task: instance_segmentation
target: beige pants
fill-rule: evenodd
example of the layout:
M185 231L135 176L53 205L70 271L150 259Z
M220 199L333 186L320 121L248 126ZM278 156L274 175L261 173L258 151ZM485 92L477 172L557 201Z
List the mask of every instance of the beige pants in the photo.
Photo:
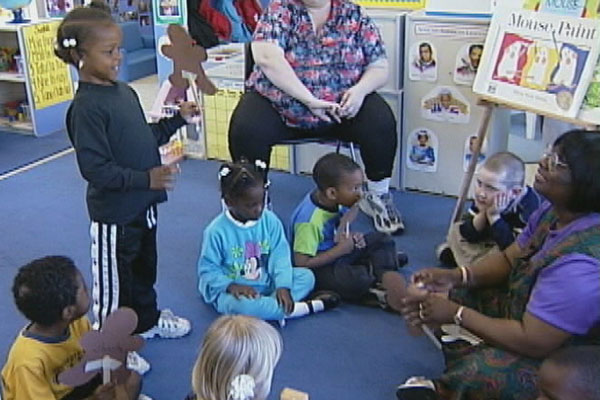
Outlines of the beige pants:
M458 266L467 266L471 265L489 253L492 249L499 249L495 242L491 240L475 243L470 243L461 236L459 228L462 222L457 222L452 225L448 234L447 241L448 244L453 253L455 259Z

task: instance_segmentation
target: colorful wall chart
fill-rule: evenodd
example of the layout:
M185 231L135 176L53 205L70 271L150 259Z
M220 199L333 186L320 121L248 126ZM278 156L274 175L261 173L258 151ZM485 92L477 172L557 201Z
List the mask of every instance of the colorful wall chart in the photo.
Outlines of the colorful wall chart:
M59 21L45 23L22 27L22 31L26 49L26 60L30 78L34 109L38 110L73 99L73 86L69 67L54 54L54 44Z

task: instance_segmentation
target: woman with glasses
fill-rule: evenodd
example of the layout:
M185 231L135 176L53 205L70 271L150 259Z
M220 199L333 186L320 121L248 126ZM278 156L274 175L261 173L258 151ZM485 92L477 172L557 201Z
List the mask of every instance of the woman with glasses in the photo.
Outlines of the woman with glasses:
M445 344L446 372L434 381L421 378L411 378L397 390L398 399L424 399L535 399L538 393L537 370L542 360L561 347L572 345L600 342L600 208L600 131L573 130L558 138L540 160L533 187L547 199L531 217L528 224L512 245L502 251L495 251L471 266L448 270L434 268L421 270L413 276L413 282L429 291L426 299L405 297L402 313L410 324L456 324L478 336L483 342L474 346L462 341ZM449 299L439 294L450 289Z

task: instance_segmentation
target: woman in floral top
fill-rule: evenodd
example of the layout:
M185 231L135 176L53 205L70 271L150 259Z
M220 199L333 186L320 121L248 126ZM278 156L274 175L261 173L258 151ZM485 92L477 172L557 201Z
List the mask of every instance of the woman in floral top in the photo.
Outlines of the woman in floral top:
M384 85L388 78L388 62L379 31L361 7L347 0L274 0L259 20L251 46L256 65L247 83L247 91L242 97L232 116L229 133L230 151L234 159L269 160L272 146L284 140L313 137L337 138L360 145L362 159L365 163L369 189L361 204L363 210L374 217L378 230L390 233L404 230L401 218L389 193L389 182L397 149L396 121L390 107L375 91Z

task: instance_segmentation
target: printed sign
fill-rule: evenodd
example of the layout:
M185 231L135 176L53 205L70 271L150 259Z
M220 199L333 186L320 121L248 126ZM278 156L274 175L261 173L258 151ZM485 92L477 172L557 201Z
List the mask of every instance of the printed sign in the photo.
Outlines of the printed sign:
M513 105L540 113L572 118L576 117L581 106L597 60L600 42L600 21L526 10L498 8L494 14L485 46L485 50L473 87L474 92L492 100Z
M38 110L73 99L73 88L71 75L69 67L54 54L54 45L58 26L60 21L49 22L25 26L22 29L26 52L25 58L28 70L34 109Z

